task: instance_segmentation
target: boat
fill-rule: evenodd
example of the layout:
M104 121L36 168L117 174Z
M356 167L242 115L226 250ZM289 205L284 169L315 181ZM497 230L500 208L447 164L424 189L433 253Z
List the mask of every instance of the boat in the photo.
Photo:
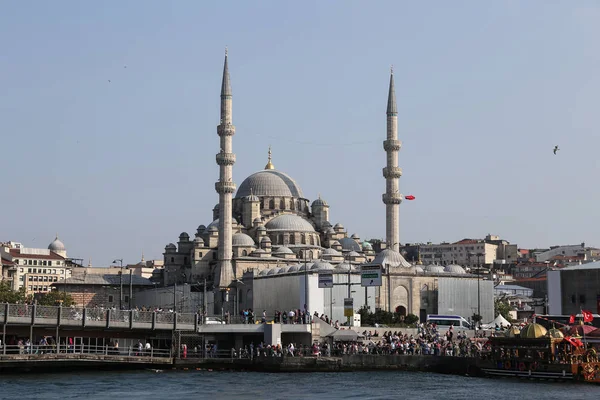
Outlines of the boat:
M481 358L478 362L478 366L484 375L492 377L515 377L520 378L600 383L600 365L595 348L590 344L584 344L579 337L567 336L557 328L548 329L537 323L530 323L520 330L515 326L511 327L504 336L490 337L484 347Z

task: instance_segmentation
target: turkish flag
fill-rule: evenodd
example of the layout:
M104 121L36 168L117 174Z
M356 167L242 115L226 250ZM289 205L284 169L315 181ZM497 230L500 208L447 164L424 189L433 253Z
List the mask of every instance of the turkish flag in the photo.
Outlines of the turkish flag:
M569 322L569 324L574 324L575 322L575 315L570 315Z
M591 322L593 319L593 314L589 311L583 311L582 309L583 321L586 322Z

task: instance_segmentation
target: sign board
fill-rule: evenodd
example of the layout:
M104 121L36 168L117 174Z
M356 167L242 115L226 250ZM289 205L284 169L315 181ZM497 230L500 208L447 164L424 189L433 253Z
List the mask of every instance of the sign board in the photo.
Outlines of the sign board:
M324 271L326 272L320 272L318 275L318 287L321 288L332 288L333 286L333 276L332 272L328 271Z
M361 266L361 286L366 287L378 286L382 286L382 275L381 266L377 265L371 265L373 266L366 265Z
M354 315L353 298L345 298L344 301L344 316L347 317L351 317Z

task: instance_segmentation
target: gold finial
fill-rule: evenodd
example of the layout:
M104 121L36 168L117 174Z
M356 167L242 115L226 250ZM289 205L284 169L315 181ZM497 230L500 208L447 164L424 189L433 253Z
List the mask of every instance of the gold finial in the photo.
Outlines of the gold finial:
M271 159L272 161L272 155L271 146L269 146L268 155L268 162L266 166L265 165L265 170L273 170L275 169L274 164L273 166Z

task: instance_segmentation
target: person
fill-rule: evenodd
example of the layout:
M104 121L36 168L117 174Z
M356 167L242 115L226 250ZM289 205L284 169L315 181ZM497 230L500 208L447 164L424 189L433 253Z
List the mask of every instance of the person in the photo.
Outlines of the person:
M136 356L140 356L142 355L143 347L141 340L138 340L137 348L138 352L137 352Z
M182 358L187 358L187 346L186 344L182 344Z
M151 348L152 348L150 343L147 341L146 340L145 347L145 351L147 355L150 355L151 353Z
M266 310L263 310L261 322L263 323L261 324L265 324L266 322Z

